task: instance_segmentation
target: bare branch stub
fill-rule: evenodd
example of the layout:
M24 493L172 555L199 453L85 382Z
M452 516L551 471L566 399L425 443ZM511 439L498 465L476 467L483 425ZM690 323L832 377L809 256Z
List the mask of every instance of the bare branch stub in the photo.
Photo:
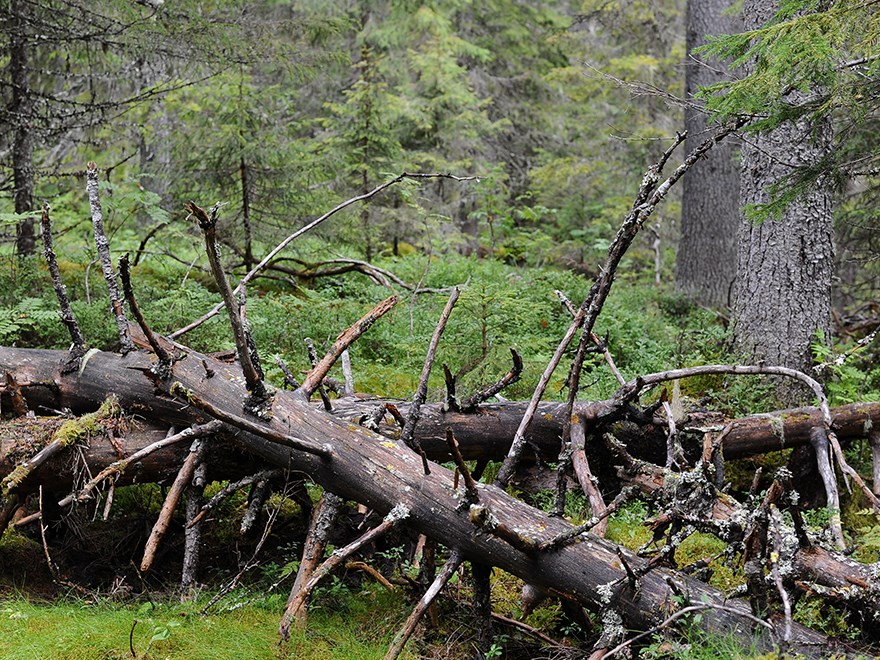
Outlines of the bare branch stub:
M163 380L169 379L172 374L173 358L160 343L150 328L136 300L131 282L129 259L127 253L119 258L119 271L123 286L124 295L137 322L147 339L154 353L158 357L159 361L155 369L157 376Z
M401 440L408 446L421 454L425 475L430 474L427 458L415 437L415 428L420 418L420 408L424 403L427 397L428 381L435 357L438 344L452 311L460 296L460 290L456 286L451 294L436 326L429 344L414 400L407 416L405 425L401 433Z
M444 406L445 411L460 412L461 408L456 395L456 379L454 374L452 373L447 364L443 363L442 366L444 376L446 391Z
M466 495L466 502L468 505L478 503L480 499L476 483L473 478L468 467L463 458L459 450L457 441L451 428L447 428L446 433L446 441L458 470L462 476L465 485Z
M497 382L475 393L461 404L462 411L473 411L481 403L498 394L506 388L519 380L523 370L523 363L522 358L514 348L510 348L511 355L513 364L510 370Z
M284 377L284 385L292 390L296 390L300 388L300 384L286 363L282 360L281 356L275 355L274 358L276 364L282 372Z
M129 333L128 325L111 260L109 244L104 227L102 210L100 202L97 164L91 160L87 166L87 192L90 205L94 238L104 277L107 284L111 309L114 315L120 341L121 351L123 355L135 349Z
M340 334L325 356L315 364L302 383L301 388L308 398L319 386L331 368L346 350L364 333L370 328L373 323L392 309L398 303L398 297L393 295L380 303L355 323Z
M332 404L327 393L323 380L321 378L314 387L314 391L317 391L321 399L325 411L332 412ZM318 362L318 355L313 340L309 337L305 337L305 342L307 349L308 356L314 370L317 366ZM306 390L301 387L298 390L299 393L308 397Z
M41 233L44 246L44 253L53 285L59 304L61 320L67 328L72 342L69 353L69 358L62 367L61 373L69 373L75 371L79 368L81 358L87 351L86 343L70 304L66 288L62 281L61 276L53 246L51 223L49 212L50 208L48 203L43 203L41 219Z
M185 208L197 221L204 234L206 250L213 275L225 304L236 345L237 352L249 395L243 405L245 411L258 416L266 412L267 407L271 406L271 396L263 381L263 375L258 363L254 364L251 348L253 341L248 339L248 333L237 310L233 292L220 262L216 236L216 228L218 205L213 208L210 215L192 201L186 203Z

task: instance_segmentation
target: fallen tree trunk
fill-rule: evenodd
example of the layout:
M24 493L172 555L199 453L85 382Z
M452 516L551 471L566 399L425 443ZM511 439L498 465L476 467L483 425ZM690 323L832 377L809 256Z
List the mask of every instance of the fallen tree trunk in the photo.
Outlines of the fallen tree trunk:
M135 351L124 356L98 352L83 361L79 373L61 374L62 354L50 351L0 348L0 370L13 374L29 405L84 412L95 409L109 394L115 394L123 408L156 422L184 425L211 419L196 406L208 407L240 429L235 441L249 452L274 465L305 473L331 492L367 505L383 515L399 504L408 510L407 524L473 560L501 568L533 584L570 594L591 609L619 613L621 623L633 629L648 629L680 606L680 594L686 594L691 602L718 604L718 608L706 611L699 624L711 633L731 634L749 643L758 636L760 645L768 649L775 641L759 634L746 602L728 601L721 592L693 578L667 568L655 567L643 573L646 561L605 540L584 533L582 542L540 553L537 546L572 528L568 523L546 515L492 486L478 484L479 502L468 506L463 489L456 489L452 472L436 464L426 476L419 455L400 443L317 411L302 398L285 392L275 392L271 412L265 419L243 418L242 405L248 395L241 375L234 367L188 350L185 358L175 362L171 378L162 382L152 372L152 356ZM812 656L827 655L829 642L823 635L794 624L790 651ZM279 443L279 439L306 448L307 452Z
M716 535L728 544L739 546L743 544L746 523L749 519L749 511L734 499L712 488L698 487L699 476L683 478L675 474L670 485L665 469L647 464L636 464L619 470L622 482L635 486L645 495L657 495L666 488L661 506L664 510L660 517L665 525L677 518L683 523ZM880 621L880 591L876 582L877 565L868 565L857 562L839 553L829 551L803 539L794 544L785 560L790 562L791 570L786 576L801 591L814 593L847 609L859 611L866 620ZM676 482L681 485L680 491L675 486Z
M528 403L512 402L483 404L474 412L445 411L443 404L422 405L417 437L428 456L451 460L445 441L445 429L452 426L465 460L485 459L495 460L506 453ZM729 428L720 447L725 459L735 459L810 444L810 430L823 425L820 408L812 406L764 413L728 421ZM557 402L542 402L527 435L528 443L546 459L555 460L559 453L566 404ZM841 440L867 438L872 429L880 428L880 403L854 403L832 408L832 428ZM346 398L334 402L334 414L352 421L367 414L378 405L392 402L405 417L409 404L395 400ZM613 399L594 402L578 402L573 410L587 425L588 434L596 431L616 411ZM658 451L665 451L666 420L657 416L652 424L640 431L640 436L644 441L657 443ZM690 424L687 419L678 425L686 432ZM723 426L723 420L716 419L712 426Z
M446 441L446 428L453 428L463 457L467 460L499 460L506 455L512 438L527 407L525 401L483 404L472 412L449 411L441 404L423 405L415 437L431 460L444 463L452 459ZM814 406L755 415L731 421L721 447L727 460L809 444L810 430L821 425L821 411ZM162 438L166 426L153 424L138 403L132 411L143 418L112 443L107 439L94 438L89 453L90 467L101 469L120 457L119 452L129 455ZM50 375L57 361L67 358L65 353L48 351L31 355L28 349L6 349L26 352L11 356L11 360L22 359L16 373L38 413L41 407L56 410ZM15 459L37 446L61 423L57 418L20 419L0 429L0 479L15 467ZM540 404L528 436L529 445L546 460L555 460L559 454L565 403L545 402ZM867 438L873 428L880 428L880 403L855 403L832 408L833 428L841 439ZM139 480L160 482L168 478L187 451L185 447L176 446L164 449L135 466L130 477L123 476L120 485ZM377 407L392 403L405 417L409 403L391 399L347 397L334 401L333 415L354 422L371 414ZM613 409L613 401L578 403L576 412L594 432ZM241 457L224 450L218 454L231 460L212 467L225 479L251 469L259 469L257 462L241 463ZM53 490L69 488L71 475L62 461L54 461L42 477L47 488ZM664 446L665 421L659 418L639 432L641 442L655 443L659 452ZM93 410L95 397L87 395L64 400L74 413ZM392 424L381 424L377 430L385 436L396 436L400 429ZM228 433L220 432L215 440L232 446ZM189 416L180 415L175 418L177 424L190 424ZM162 418L175 420L167 410Z

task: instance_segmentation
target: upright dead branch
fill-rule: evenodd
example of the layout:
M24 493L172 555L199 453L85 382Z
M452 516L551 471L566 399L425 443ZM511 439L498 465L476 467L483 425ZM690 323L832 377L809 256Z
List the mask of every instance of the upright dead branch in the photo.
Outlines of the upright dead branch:
M204 491L207 481L206 445L201 443L198 450L197 465L191 482L186 489L186 501L185 505L186 525L184 532L184 547L183 564L181 578L181 599L188 599L197 583L200 561L200 551L202 540L202 527L195 519L202 507Z
M420 409L427 397L428 381L435 357L437 347L451 313L460 296L460 291L456 286L451 294L436 326L431 338L415 396L406 418L406 422L401 433L401 440L407 445L419 452L422 456L424 472L427 476L430 472L424 452L415 438L415 428L420 418Z
M461 409L466 412L475 410L478 405L497 395L506 388L519 380L523 370L523 362L521 357L514 348L510 348L513 363L511 369L500 379L495 383L474 393L472 396L467 398L461 405Z
M275 355L274 358L276 364L282 372L284 377L284 384L288 389L295 390L300 389L300 384L286 363L285 363L279 355Z
M456 378L446 363L441 365L443 369L446 393L444 403L444 409L450 411L457 412L461 412L461 407L456 395Z
M632 208L626 217L609 249L607 260L586 298L579 308L572 322L539 380L526 412L516 433L507 456L501 466L495 483L504 488L512 477L525 445L526 434L531 424L540 401L558 364L578 330L583 327L583 333L590 333L609 293L620 261L644 224L675 183L717 143L741 127L746 122L739 120L721 128L690 153L681 164L662 184L658 185L660 172L676 148L684 141L685 135L679 134L660 160L647 171Z
M271 494L271 483L266 479L261 479L253 482L248 496L247 507L241 523L239 533L243 536L249 534L270 494Z
M53 285L59 304L61 321L66 326L71 337L72 344L69 351L69 358L63 369L63 373L75 372L79 367L81 358L87 351L86 343L69 302L66 287L62 281L61 276L53 246L51 223L49 212L50 208L48 203L44 203L42 210L41 223L41 233L44 246L44 253Z
M478 562L471 562L471 577L473 585L473 607L476 619L477 639L481 650L485 651L489 648L492 637L492 617L491 584L492 567Z
M404 624L395 636L386 655L384 660L396 660L399 656L418 624L421 618L445 585L449 581L463 561L461 552L454 550L436 578L422 597Z
M103 224L103 216L100 202L97 164L91 160L87 165L87 192L90 205L94 238L104 277L107 284L111 308L115 318L121 347L121 352L125 354L134 349L129 333L127 320L124 311L122 299L119 294L115 273L113 269L108 241Z
M269 392L263 381L263 374L258 361L255 361L250 348L253 344L237 310L234 295L221 264L217 245L216 232L217 214L220 206L214 205L210 215L190 200L184 208L195 217L204 234L206 250L214 279L221 293L232 329L238 356L249 394L249 398L244 405L245 410L259 416L271 404Z
M589 465L585 450L585 443L586 439L583 421L579 418L573 418L571 428L571 445L573 470L581 487L589 502L592 514L600 521L592 530L597 536L604 537L608 527L608 519L605 513L607 508Z
M343 373L343 396L349 397L354 395L355 391L350 355L348 348L341 353L340 360Z
M142 573L149 571L152 566L159 545L168 529L174 512L184 491L192 479L199 460L199 449L202 441L198 439L193 442L190 451L167 494L158 518L146 543L143 558L139 568Z
M312 573L308 580L297 592L288 603L285 615L296 620L296 613L303 609L313 591L322 580L351 556L362 548L385 534L409 516L409 509L403 505L398 505L391 510L380 524L362 535L344 547L336 550Z
M156 372L158 376L164 380L170 378L173 359L158 340L150 328L136 300L131 282L129 258L127 254L119 258L119 269L125 297L136 320L153 351L159 360Z
M469 505L478 503L480 498L476 483L473 478L459 450L457 441L451 428L448 428L446 433L447 443L458 471L464 481L466 496L466 501Z
M836 480L830 459L830 446L827 434L823 428L817 427L811 430L810 436L817 462L818 470L826 492L827 507L829 512L829 526L838 549L842 550L847 546L843 534L840 512L840 503Z
M282 617L279 626L279 634L282 640L289 640L291 626L294 622L301 627L305 625L307 613L305 607L308 597L298 598L299 594L307 585L322 559L327 542L330 529L344 504L344 500L330 492L325 491L313 512L311 524L305 542L299 569Z
M399 302L396 295L388 298L380 303L354 324L340 334L325 356L318 362L305 378L300 388L308 398L318 387L331 368L344 352L365 332L370 328L373 323L393 308Z
M320 379L314 387L318 393L325 411L331 412L333 408L325 386L324 379ZM306 337L304 341L306 345L308 357L313 371L317 366L319 361L317 352L312 337ZM300 389L296 394L304 394L305 391Z

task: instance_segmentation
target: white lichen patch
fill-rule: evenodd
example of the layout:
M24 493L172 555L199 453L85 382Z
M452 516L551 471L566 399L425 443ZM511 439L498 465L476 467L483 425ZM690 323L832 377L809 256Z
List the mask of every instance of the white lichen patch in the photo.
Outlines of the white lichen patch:
M600 602L606 605L610 603L614 595L614 586L617 581L611 581L611 582L596 586L596 592L599 597Z
M772 433L780 439L781 446L784 447L785 445L784 426L784 422L783 418L777 415L769 415L768 419Z
M616 645L626 637L626 630L623 624L623 619L617 611L611 608L609 608L604 611L602 618L602 623L603 629L599 644L604 647L610 647Z
M410 516L411 511L404 503L399 503L393 507L386 516L385 519L390 522L396 522L404 520Z

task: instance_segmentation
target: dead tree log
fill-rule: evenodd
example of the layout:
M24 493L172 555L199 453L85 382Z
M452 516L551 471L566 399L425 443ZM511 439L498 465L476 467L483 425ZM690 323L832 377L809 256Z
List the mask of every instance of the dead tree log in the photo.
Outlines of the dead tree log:
M765 649L778 642L757 632L746 602L727 600L721 592L689 576L660 566L645 571L646 561L605 540L585 534L582 542L543 552L538 550L541 543L571 529L570 524L546 515L493 486L478 484L480 504L466 506L462 489L455 489L453 473L437 464L426 477L418 455L403 445L321 412L296 397L280 391L276 393L269 419L252 422L236 436L242 448L277 466L301 471L338 495L364 503L383 515L400 503L411 511L406 524L460 552L466 559L497 566L536 585L567 593L591 609L615 610L624 624L635 629L647 629L666 618L678 605L678 594L687 593L691 602L716 603L721 607L705 612L700 625L710 632L735 635L750 642L757 635ZM123 407L155 421L184 425L207 422L209 418L186 399L196 395L215 409L228 411L230 420L238 417L248 394L242 376L236 368L181 346L188 355L174 363L172 378L162 382L151 372L152 356L134 351L125 356L98 352L91 355L78 374L63 375L57 352L0 348L0 370L15 374L18 385L32 408L38 405L82 411L93 410L113 392ZM790 651L812 656L827 655L830 642L819 633L794 624ZM325 455L304 452L272 440L281 436L327 449ZM188 393L188 397L172 397L171 390ZM208 379L204 364L215 374Z

